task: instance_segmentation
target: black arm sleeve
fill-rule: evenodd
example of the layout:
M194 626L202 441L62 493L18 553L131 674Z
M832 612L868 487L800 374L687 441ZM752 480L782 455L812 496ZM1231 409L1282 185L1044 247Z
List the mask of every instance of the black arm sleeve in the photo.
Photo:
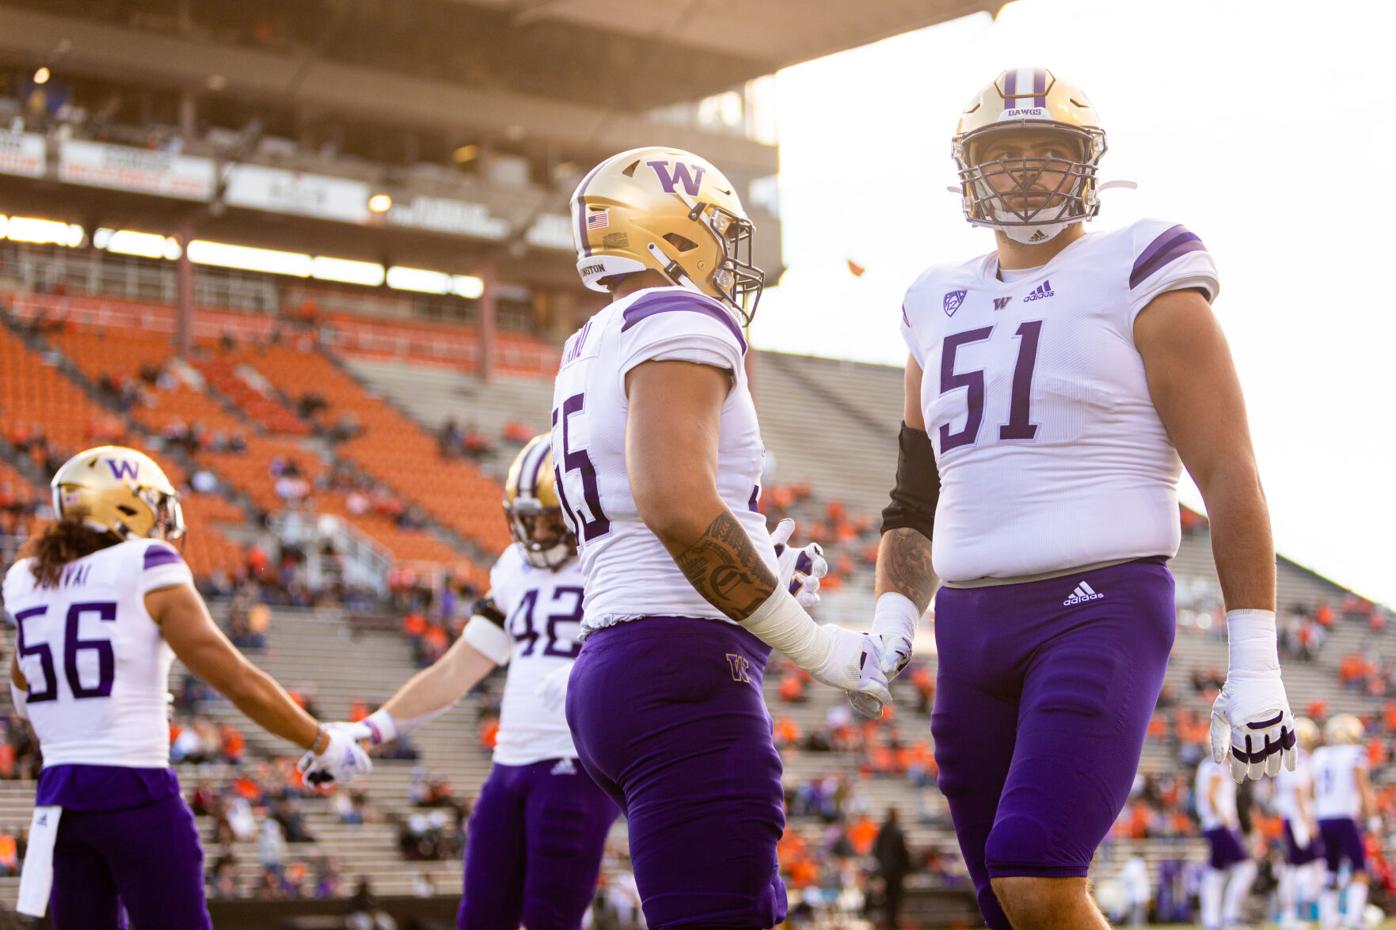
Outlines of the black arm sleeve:
M472 610L472 616L481 616L502 629L505 624L506 617L499 609L491 597L486 596L477 600Z
M932 536L935 513L940 491L940 479L930 438L924 430L911 428L903 422L899 436L899 452L895 486L891 492L891 500L882 513L882 532L900 528L914 528L929 540Z

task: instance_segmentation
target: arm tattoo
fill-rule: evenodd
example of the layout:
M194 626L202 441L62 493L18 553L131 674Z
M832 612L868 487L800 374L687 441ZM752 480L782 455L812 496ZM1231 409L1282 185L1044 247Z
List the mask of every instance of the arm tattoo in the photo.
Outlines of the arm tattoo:
M710 524L699 539L675 557L676 563L699 594L730 618L739 622L745 620L771 595L777 584L777 579L757 551L747 533L730 511L724 510Z
M932 566L932 543L919 531L909 528L897 528L884 533L880 545L876 569L876 590L878 595L889 592L901 593L923 611L927 608L937 585Z

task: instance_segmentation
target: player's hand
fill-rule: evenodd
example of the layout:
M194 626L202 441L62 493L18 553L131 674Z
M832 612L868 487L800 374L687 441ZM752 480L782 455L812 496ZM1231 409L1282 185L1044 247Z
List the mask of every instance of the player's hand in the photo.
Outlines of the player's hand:
M826 629L832 636L832 647L829 658L821 668L808 670L812 677L823 683L847 692L855 709L868 717L880 717L883 707L892 702L883 668L882 646L879 638L830 625Z
M336 721L324 724L327 730L336 730L345 732L354 740L358 742L366 742L371 747L380 745L384 740L380 731L376 730L363 721L354 723L346 721Z
M357 777L368 773L372 768L372 763L366 752L350 734L347 728L326 728L325 732L329 740L321 753L307 752L297 764L297 769L304 774L306 782L315 787L328 787L332 785L347 785Z
M893 592L882 594L877 601L870 634L880 640L883 652L883 672L889 681L896 678L906 667L911 658L916 627L921 615L915 604L903 595Z
M569 680L573 662L568 661L543 677L537 688L537 692L547 710L551 712L556 712L562 709L565 703Z
M1213 758L1219 764L1230 757L1230 773L1236 782L1277 775L1282 764L1290 771L1294 771L1297 761L1294 722L1284 686L1277 670L1272 674L1266 673L1261 676L1239 676L1233 672L1214 703L1211 714L1210 738Z
M795 520L785 517L769 535L777 556L777 571L779 583L787 589L806 610L812 609L819 601L820 579L827 574L828 565L822 554L822 548L816 543L811 543L799 549L788 545L795 528Z

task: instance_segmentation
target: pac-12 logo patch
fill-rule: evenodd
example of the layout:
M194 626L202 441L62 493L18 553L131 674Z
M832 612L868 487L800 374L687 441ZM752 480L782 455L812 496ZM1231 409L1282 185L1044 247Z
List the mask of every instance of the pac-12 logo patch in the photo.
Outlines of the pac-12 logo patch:
M948 292L944 295L943 304L943 309L947 316L953 316L963 303L967 294L967 290L962 289Z

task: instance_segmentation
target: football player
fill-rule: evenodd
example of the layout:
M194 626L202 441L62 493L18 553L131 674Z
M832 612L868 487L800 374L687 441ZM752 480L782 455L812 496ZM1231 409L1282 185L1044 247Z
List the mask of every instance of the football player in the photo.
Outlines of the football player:
M566 342L555 386L552 435L564 508L577 535L586 585L583 646L572 673L565 707L581 763L626 812L635 875L648 927L770 928L785 918L786 901L775 855L783 827L781 766L762 692L763 671L772 646L784 652L815 679L880 704L888 701L878 639L814 622L779 575L800 550L778 556L758 506L764 449L747 379L745 326L755 308L764 276L750 261L753 229L732 182L706 160L678 149L654 147L625 152L604 160L585 176L571 200L579 271L585 285L613 299Z
M1200 890L1200 908L1204 930L1236 927L1240 922L1240 909L1257 874L1257 865L1244 849L1244 839L1239 830L1236 783L1229 777L1228 766L1205 757L1199 764L1194 785L1194 801L1203 835L1208 843L1209 855Z
M1272 805L1274 812L1283 819L1285 842L1285 862L1280 871L1277 894L1279 906L1278 922L1282 930L1291 930L1306 923L1298 918L1298 913L1307 913L1307 906L1316 899L1316 893L1321 883L1321 843L1314 812L1314 788L1310 755L1318 743L1319 730L1316 724L1306 716L1295 719L1297 763L1293 771L1282 768L1275 779Z
M1368 881L1362 823L1375 814L1375 803L1369 777L1367 753L1362 743L1365 729L1361 720L1351 714L1339 714L1328 720L1324 732L1325 744L1314 751L1312 758L1315 809L1327 870L1325 887L1319 898L1320 926L1325 930L1341 925L1350 928L1361 927L1368 894ZM1342 886L1339 873L1345 861L1351 871L1347 886ZM1345 906L1339 915L1340 896Z
M1166 564L1181 542L1175 485L1185 464L1206 501L1230 633L1229 677L1212 711L1212 751L1237 779L1261 777L1293 763L1293 724L1279 669L1275 629L1275 565L1268 516L1251 447L1241 391L1223 334L1209 307L1218 289L1216 268L1198 236L1171 222L1147 219L1117 231L1087 234L1084 223L1098 213L1097 167L1106 149L1105 133L1084 92L1043 69L1006 70L976 95L961 117L952 143L966 219L994 231L996 249L965 262L931 267L906 292L900 326L909 351L896 483L883 519L874 625L893 673L898 671L940 576L935 629L940 660L932 724L942 788L989 927L1106 927L1086 888L1093 854L1127 798L1175 634L1173 583Z
M616 805L574 764L577 754L561 708L566 678L579 648L577 640L583 613L583 579L576 557L576 539L562 517L548 437L539 435L526 444L511 466L505 484L504 511L514 540L491 569L489 593L476 604L462 635L434 665L415 674L384 706L350 729L353 736L376 745L409 732L450 709L496 666L508 666L492 768L472 811L467 834L463 895L456 919L459 930L577 930L594 895L606 837L618 813Z
M166 707L168 670L174 656L269 732L307 748L319 774L312 782L347 781L372 767L365 753L349 736L319 726L275 681L244 658L215 625L179 552L171 544L186 532L176 491L153 459L133 449L106 445L79 453L62 466L52 480L54 519L4 576L4 613L16 627L17 647L10 669L10 689L17 713L30 719L44 755L19 900L20 912L40 916L50 904L56 930L107 930L125 926L122 909L138 927L183 930L212 927L205 905L203 855L195 823L169 762L169 729Z

